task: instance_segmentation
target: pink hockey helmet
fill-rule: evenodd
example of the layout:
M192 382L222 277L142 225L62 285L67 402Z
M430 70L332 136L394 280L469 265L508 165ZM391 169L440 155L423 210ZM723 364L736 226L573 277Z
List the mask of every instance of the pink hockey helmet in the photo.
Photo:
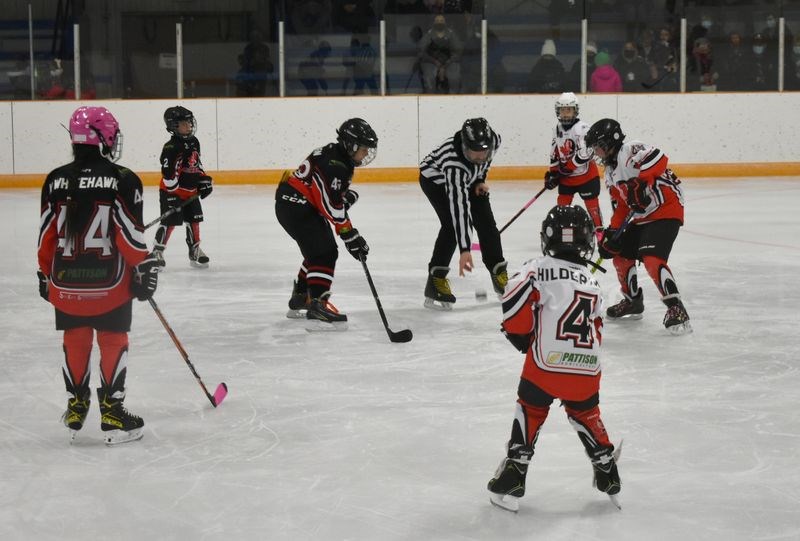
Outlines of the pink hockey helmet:
M112 161L119 159L122 149L122 135L119 130L119 124L113 115L105 107L91 106L82 106L75 110L70 120L69 132L72 144L96 145L100 147L101 153Z

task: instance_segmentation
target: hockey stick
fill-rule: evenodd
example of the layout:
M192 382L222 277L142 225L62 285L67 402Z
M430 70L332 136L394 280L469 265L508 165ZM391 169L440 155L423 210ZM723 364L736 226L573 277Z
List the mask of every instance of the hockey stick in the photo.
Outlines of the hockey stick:
M634 211L630 211L626 217L624 221L611 238L613 242L614 241L618 240L621 235L625 231L634 215ZM592 265L593 267L590 272L593 274L600 267L604 260L604 257L599 257Z
M500 235L526 210L547 190L547 187L543 187L540 191L521 208L499 231ZM480 250L480 243L473 243L471 247L472 250Z
M654 82L650 83L642 82L641 84L643 88L648 89L648 90L653 88L663 81L670 72L665 70L664 74L663 74L657 79Z
M378 296L375 286L367 266L366 262L363 258L359 258L364 270L368 282L382 321L391 342L396 343L403 343L411 341L413 337L412 331L410 329L406 329L395 332L389 328L387 319Z
M159 217L150 222L144 226L145 230L152 226L157 224L162 220L168 217L182 209L182 208L198 198L200 194L196 194L183 201L176 207L172 207Z
M216 408L224 400L228 392L227 385L223 382L218 385L213 395L210 394L190 360L187 353L181 344L176 335L168 323L153 299L149 297L148 301L178 350L205 394L211 403Z

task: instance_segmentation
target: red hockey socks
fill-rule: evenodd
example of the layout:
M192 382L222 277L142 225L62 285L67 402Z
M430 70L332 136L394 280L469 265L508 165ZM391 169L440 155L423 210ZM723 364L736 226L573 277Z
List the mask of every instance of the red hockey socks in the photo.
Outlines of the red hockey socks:
M675 280L669 267L664 259L654 256L648 255L643 257L643 262L648 273L657 287L663 300L680 296Z
M565 410L568 416L570 423L577 432L589 455L601 448L613 448L601 419L599 406L595 406L587 410L577 410L565 405Z
M88 387L90 372L90 358L93 342L94 330L90 327L81 327L65 330L63 337L63 347L65 355L65 362L62 370L68 392L77 396L79 388Z
M102 382L104 387L119 389L124 389L124 383L127 363L128 341L128 334L124 332L97 331L97 339L100 349L101 358L100 363Z
M628 298L638 297L639 293L639 289L637 277L636 261L618 256L613 258L613 263L617 273L618 280L620 284L622 293Z

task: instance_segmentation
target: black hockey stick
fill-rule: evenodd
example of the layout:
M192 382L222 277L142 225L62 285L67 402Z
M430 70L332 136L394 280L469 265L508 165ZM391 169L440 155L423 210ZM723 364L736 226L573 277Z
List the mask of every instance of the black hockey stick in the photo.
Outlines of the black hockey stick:
M618 240L623 233L625 231L634 215L634 211L630 211L621 225L614 234L611 238L614 241ZM591 266L593 267L590 272L595 273L598 268L602 268L601 265L605 259L603 257L599 257L595 263L590 262Z
M199 194L196 194L181 202L179 206L173 207L168 210L163 214L157 218L145 225L144 228L146 230L152 226L157 224L162 220L168 217L182 209L182 208L195 200L199 197Z
M205 394L211 403L216 408L224 400L228 392L227 385L223 382L218 385L213 395L210 394L190 360L187 353L183 347L172 329L161 312L154 300L150 297L149 303L169 335L186 363Z
M403 343L411 341L413 337L413 333L410 329L406 329L395 332L389 328L387 319L378 296L375 286L365 261L363 258L358 258L361 262L370 287L371 291L376 303L381 319L391 342L396 343Z
M653 88L663 81L667 76L670 72L665 70L664 74L657 78L654 82L650 83L642 82L641 84L643 88L648 89L648 90Z
M540 191L521 208L499 231L500 235L526 210L547 190L547 187L543 187ZM470 249L476 250L480 249L480 243L473 243Z

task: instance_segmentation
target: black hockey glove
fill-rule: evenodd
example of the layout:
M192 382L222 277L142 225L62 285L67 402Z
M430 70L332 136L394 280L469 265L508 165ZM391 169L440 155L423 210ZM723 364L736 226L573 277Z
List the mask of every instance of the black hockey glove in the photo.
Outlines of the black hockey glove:
M145 301L152 298L157 288L158 274L165 265L164 260L159 258L151 252L140 264L133 268L134 274L131 284L131 291L138 300Z
M198 180L197 187L198 192L201 199L205 198L212 193L213 188L212 183L212 177L205 175Z
M47 276L40 270L38 270L37 273L39 284L39 293L41 297L45 300L49 302L49 280Z
M551 190L555 188L559 185L560 181L561 175L555 172L547 171L544 177L544 185L546 189Z
M598 245L598 254L604 259L611 259L621 252L621 238L613 238L617 235L618 229L609 227L604 230L602 239Z
M626 201L630 209L641 214L645 211L652 201L647 192L648 185L644 180L637 178L633 178L625 182L627 189L627 194Z
M501 327L501 331L504 336L519 352L526 354L531 345L533 336L530 334L524 334L526 335L508 333L505 329Z
M345 209L348 210L357 202L359 198L359 194L355 191L349 188L342 196Z
M366 261L366 258L369 251L369 247L366 241L359 233L357 229L353 228L339 234L342 240L343 240L348 251L356 260L362 260Z

